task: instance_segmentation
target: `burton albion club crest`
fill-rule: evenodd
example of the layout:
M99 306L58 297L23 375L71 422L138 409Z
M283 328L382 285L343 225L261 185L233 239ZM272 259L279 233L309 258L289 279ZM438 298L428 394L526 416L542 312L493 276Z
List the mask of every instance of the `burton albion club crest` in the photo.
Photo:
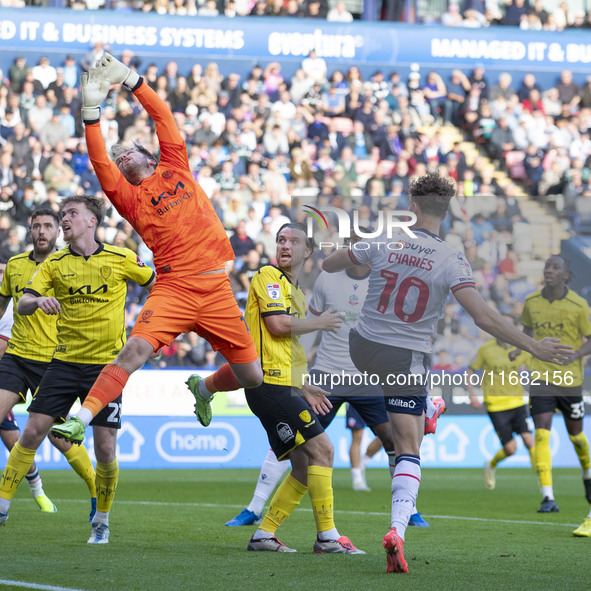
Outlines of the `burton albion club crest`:
M111 274L112 270L113 269L109 266L104 266L100 268L100 273L101 275L105 280L109 278Z

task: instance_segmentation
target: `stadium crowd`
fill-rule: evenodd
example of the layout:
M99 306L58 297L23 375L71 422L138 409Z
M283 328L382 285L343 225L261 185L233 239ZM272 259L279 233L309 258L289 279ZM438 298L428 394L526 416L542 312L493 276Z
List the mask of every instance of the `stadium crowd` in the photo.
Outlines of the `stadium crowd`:
M263 263L274 262L275 233L291 216L306 221L299 205L334 206L357 211L361 225L373 226L382 210L405 210L409 179L434 169L456 181L458 189L443 227L443 238L457 250L463 250L475 273L480 292L501 311L519 317L524 296L535 288L519 270L520 262L531 253L531 229L516 200L516 183L526 186L532 195L540 195L581 223L591 221L591 76L581 88L565 70L553 88L540 88L532 73L514 81L508 73L491 82L480 65L468 74L455 69L445 81L438 73L413 69L405 81L398 72L376 72L365 80L357 67L329 72L326 62L312 50L292 77L284 77L279 62L254 67L245 79L235 72L223 77L216 63L195 64L189 72L181 72L173 60L160 70L126 50L120 58L144 76L150 86L169 103L187 145L193 173L211 200L230 238L237 260L227 268L238 304L244 306L250 280ZM7 257L31 247L26 228L31 211L44 205L58 211L60 198L74 193L103 194L89 160L83 137L79 90L80 76L105 50L99 42L78 62L69 54L62 59L42 57L37 64L28 64L25 56L17 56L0 84L0 255ZM112 91L102 112L101 125L107 147L136 140L156 152L154 128L131 94L124 90ZM483 336L451 300L438 326L436 366L466 367ZM195 335L187 335L166 350L155 366L215 366L217 359L207 343ZM149 264L151 255L134 230L107 202L108 214L98 233L101 240L130 248ZM328 248L308 259L299 283L310 293ZM126 324L131 328L143 302L142 289L131 288L128 299ZM461 132L482 145L483 154L468 162L460 144ZM499 185L490 160L516 180ZM336 242L334 226L315 239Z
M231 18L238 16L259 16L313 18L325 19L331 22L349 23L356 17L371 18L369 11L364 11L364 2L349 3L337 0L63 0L61 7L79 10L109 9L122 12L132 11L185 16L225 16ZM414 6L410 12L414 21L429 24L439 23L445 26L455 27L478 28L492 26L512 26L527 30L561 31L567 29L591 29L591 11L573 8L567 1L521 0L448 0L446 9L442 11L440 2ZM408 17L405 13L404 0L383 0L376 3L376 20L403 21ZM49 6L49 0L0 0L0 6L8 7Z

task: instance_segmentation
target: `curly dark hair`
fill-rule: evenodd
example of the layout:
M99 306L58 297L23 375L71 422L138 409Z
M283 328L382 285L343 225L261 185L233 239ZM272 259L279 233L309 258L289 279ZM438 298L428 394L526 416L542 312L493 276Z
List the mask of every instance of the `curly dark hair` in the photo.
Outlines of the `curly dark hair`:
M432 215L443 219L447 212L451 198L456 194L456 188L454 180L450 178L441 177L437 172L428 172L427 174L417 179L411 180L410 184L409 193L413 201L418 204L423 214Z

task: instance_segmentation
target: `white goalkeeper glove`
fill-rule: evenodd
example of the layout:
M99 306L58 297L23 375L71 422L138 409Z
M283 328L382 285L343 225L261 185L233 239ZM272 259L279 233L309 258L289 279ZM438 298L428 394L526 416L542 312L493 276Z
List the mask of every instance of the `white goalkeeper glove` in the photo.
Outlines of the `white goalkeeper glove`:
M100 120L100 106L107 96L110 89L111 83L110 79L94 68L90 68L88 72L81 75L82 111L82 117L85 122L94 122Z
M96 67L99 71L103 71L110 80L112 84L123 84L131 90L133 90L138 83L140 76L128 67L108 53L105 52L101 58L97 62Z

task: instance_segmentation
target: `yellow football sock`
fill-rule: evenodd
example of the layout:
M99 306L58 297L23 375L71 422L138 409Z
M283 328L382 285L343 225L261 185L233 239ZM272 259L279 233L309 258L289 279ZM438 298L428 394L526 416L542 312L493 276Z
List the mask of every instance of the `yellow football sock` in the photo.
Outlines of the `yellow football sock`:
M20 483L28 472L35 458L36 451L22 447L18 441L13 447L11 451L4 470L0 484L0 497L7 500L12 500Z
M581 466L583 470L588 470L591 466L591 461L589 443L587 438L583 431L575 436L569 436L574 446L580 462Z
M546 429L535 429L535 451L536 470L537 470L541 486L552 486L551 458L550 443L550 431Z
M498 463L507 457L507 455L504 450L504 449L501 448L495 455L491 460L490 463L491 468L495 468Z
M113 502L118 482L119 470L117 459L107 465L97 461L96 470L97 511L103 513L109 513Z
M332 468L312 465L308 467L307 475L308 479L309 494L312 505L317 528L317 532L324 532L335 528L333 516L333 509Z
M258 529L274 534L278 528L296 508L305 494L308 488L293 477L291 472L278 488L271 500L269 508L263 519Z
M75 472L85 481L90 493L90 497L96 497L97 495L95 479L95 472L87 451L84 445L72 445L71 449L63 454Z
M536 449L535 446L528 450L529 452L531 463L535 471L536 469L536 458L535 453Z

